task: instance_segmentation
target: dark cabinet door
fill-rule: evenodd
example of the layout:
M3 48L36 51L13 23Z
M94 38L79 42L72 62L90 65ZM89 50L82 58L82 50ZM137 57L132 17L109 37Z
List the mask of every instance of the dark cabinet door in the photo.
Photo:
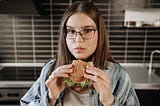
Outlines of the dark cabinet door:
M142 106L159 106L160 104L160 90L136 90L138 98L139 98L140 104Z

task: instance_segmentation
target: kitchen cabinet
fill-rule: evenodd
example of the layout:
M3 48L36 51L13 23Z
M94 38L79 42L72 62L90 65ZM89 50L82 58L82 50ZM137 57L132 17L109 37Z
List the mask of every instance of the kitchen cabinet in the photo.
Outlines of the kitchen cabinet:
M128 73L130 77L133 84L133 86L135 89L140 102L140 105L143 106L158 106L156 105L160 104L159 97L160 99L160 78L157 74L156 75L153 71L150 76L148 73L148 66L149 66L148 64L140 63L125 63L121 64L126 70ZM156 65L155 63L155 66L158 66L158 64Z
M0 96L0 106L20 106L19 104L20 98L24 96L24 95L29 89L33 84L38 77L39 77L42 67L44 63L0 63Z
M140 105L143 106L158 106L160 103L159 98L160 100L160 90L150 90L152 89L148 90L144 89L145 90L141 89L136 89L136 91L138 98L140 102Z

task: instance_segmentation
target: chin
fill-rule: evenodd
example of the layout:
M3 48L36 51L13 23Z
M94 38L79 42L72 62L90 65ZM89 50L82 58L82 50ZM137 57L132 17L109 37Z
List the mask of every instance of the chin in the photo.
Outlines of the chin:
M85 54L79 54L81 55L77 54L79 55L74 55L74 56L76 59L85 60L90 56L86 56Z

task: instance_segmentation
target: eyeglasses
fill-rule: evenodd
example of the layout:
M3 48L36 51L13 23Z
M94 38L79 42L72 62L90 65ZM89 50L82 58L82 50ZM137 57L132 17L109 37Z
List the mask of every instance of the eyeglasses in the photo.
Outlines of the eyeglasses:
M93 29L90 28L89 28L82 30L78 32L73 29L66 29L66 38L69 39L76 39L77 35L79 34L82 38L86 40L91 39L94 37L95 33L95 31L98 29L94 28L96 29L91 28Z

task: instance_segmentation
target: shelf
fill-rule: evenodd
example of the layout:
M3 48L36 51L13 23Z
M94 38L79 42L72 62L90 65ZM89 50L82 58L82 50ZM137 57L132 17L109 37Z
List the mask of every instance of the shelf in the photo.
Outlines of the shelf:
M142 8L144 9L129 9L125 10L124 19L124 27L135 28L159 28L160 26L160 9L146 9Z
M142 27L144 26L140 27L130 27L124 26L124 28L137 29L160 29L160 27L148 27L146 26Z

